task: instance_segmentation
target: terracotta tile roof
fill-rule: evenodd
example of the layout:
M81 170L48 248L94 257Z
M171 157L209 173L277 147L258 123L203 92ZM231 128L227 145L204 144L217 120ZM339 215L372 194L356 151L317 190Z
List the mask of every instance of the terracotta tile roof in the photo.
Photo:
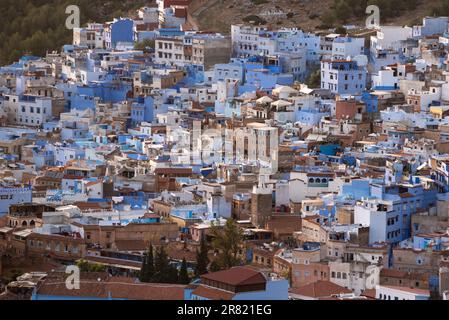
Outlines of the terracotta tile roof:
M325 297L329 297L333 295L342 294L352 293L352 291L346 288L333 283L329 281L324 281L318 280L320 281L296 288L289 289L291 293L304 296L316 298Z
M267 281L265 277L262 273L256 271L245 267L235 267L230 269L213 273L210 273L202 276L203 280L204 279L215 281L227 284L232 286L245 285L250 285L257 284L266 283Z
M184 292L185 286L181 285L171 284L134 284L112 283L108 283L107 288L112 294L112 297L124 298L128 299L137 300L184 300Z
M54 280L45 281L38 286L38 295L57 296L64 296L77 297L82 299L97 298L107 299L109 296L115 299L146 300L183 300L184 296L184 290L185 286L173 284L153 284L133 283L126 279L112 277L105 281L85 280L81 280L80 286L80 290L68 290L64 281L55 282Z
M376 299L376 289L372 288L374 289L367 289L360 295L363 296L364 296L371 299Z
M232 300L232 299L235 295L235 293L206 286L202 285L199 285L192 293L192 294L209 299L214 300Z

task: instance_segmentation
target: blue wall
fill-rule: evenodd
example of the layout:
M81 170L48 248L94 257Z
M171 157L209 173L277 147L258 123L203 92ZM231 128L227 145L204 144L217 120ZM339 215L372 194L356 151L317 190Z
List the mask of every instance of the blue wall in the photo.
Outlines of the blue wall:
M356 180L352 180L351 183L345 184L342 186L342 190L341 194L344 196L350 196L355 200L360 200L362 197L366 198L370 196L371 194L370 189L370 185L369 180L366 180L358 179Z
M366 107L366 112L370 113L379 111L378 110L378 97L369 93L370 92L363 92L362 94L362 98L361 100L365 103Z
M130 19L123 19L113 23L111 27L111 45L114 49L118 42L134 42L133 25L133 21Z

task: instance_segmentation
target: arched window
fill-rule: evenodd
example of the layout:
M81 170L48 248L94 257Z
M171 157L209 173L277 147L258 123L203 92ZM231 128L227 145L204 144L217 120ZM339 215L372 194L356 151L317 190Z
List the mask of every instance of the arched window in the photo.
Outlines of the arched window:
M30 226L34 227L35 225L35 221L33 220L30 221Z
M26 227L27 226L27 222L25 221L23 221L22 224L23 227Z
M310 178L309 181L309 183L313 183L316 181L312 178Z

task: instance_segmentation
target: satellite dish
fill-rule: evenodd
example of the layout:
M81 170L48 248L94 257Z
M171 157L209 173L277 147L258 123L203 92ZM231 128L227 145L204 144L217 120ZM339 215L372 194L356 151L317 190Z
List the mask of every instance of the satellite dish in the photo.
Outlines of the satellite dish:
M357 65L363 67L368 65L368 59L366 55L358 55L353 58L353 61L357 62Z

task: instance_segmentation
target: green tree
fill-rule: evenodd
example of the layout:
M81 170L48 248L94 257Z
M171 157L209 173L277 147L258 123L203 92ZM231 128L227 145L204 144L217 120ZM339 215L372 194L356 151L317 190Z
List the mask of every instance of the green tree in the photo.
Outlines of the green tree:
M167 274L167 279L165 279L163 283L175 284L179 283L179 277L178 270L173 266L169 266Z
M336 0L335 4L334 5L334 10L335 16L339 21L344 22L345 22L351 17L352 13L351 7L348 4L345 0Z
M143 256L142 263L140 271L139 280L142 282L148 282L148 278L146 278L147 260L147 253L144 253Z
M336 27L335 32L342 35L346 35L347 31L346 28L345 28L341 25L340 25Z
M150 244L149 249L148 249L146 266L145 273L145 278L148 279L148 282L151 282L154 276L154 258L153 247L151 243Z
M199 277L200 276L207 273L207 270L209 262L208 252L208 248L205 237L202 237L200 243L200 249L196 251L196 262L197 262L195 270L195 276Z
M151 282L153 281L154 273L154 260L153 247L151 243L148 249L148 252L144 254L142 265L140 273L140 281L143 282Z
M210 271L213 272L217 272L223 269L221 267L219 264L215 259L211 264L210 267Z
M98 264L91 264L89 268L89 271L94 272L105 272L106 268L104 265Z
M150 39L146 39L142 41L135 44L134 48L137 50L144 50L148 48L155 48L155 41Z
M433 16L449 16L449 0L440 0L439 4L431 8L430 13Z
M188 284L190 283L190 279L188 274L187 265L187 264L185 257L182 261L181 268L179 273L179 277L178 282L181 284Z
M214 223L211 229L214 239L212 243L214 249L219 252L216 262L220 269L228 269L241 264L241 260L238 256L243 240L243 235L242 231L233 219L228 219L223 229L218 228Z
M155 256L154 267L154 273L153 282L158 283L178 283L178 274L177 269L170 265L168 256L163 246L161 246L157 251Z
M78 260L76 264L78 268L79 268L81 272L88 272L89 270L89 263L85 260L83 259L79 259L81 260Z
M78 268L79 268L81 272L103 272L107 269L106 268L104 265L100 264L93 264L88 262L88 261L81 259L79 260L78 260L76 264Z
M80 7L82 25L90 21L102 22L110 20L114 17L120 15L124 16L127 11L136 9L147 4L147 0L119 1L85 0L0 0L0 11L2 15L0 26L0 46L0 65L4 65L15 61L27 52L36 55L44 55L47 51L59 50L64 44L71 43L73 33L65 27L65 21L68 16L65 12L68 5L76 5ZM9 41L7 39L12 37L16 32L18 36Z
M312 72L306 81L306 84L311 88L317 88L321 86L321 73L320 69L316 69L316 70Z
M323 25L320 26L320 28L328 28L332 27L335 23L336 18L333 11L331 10L327 10L323 15L321 18Z

